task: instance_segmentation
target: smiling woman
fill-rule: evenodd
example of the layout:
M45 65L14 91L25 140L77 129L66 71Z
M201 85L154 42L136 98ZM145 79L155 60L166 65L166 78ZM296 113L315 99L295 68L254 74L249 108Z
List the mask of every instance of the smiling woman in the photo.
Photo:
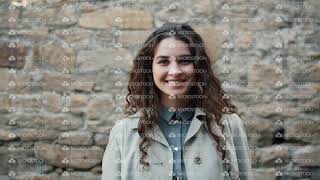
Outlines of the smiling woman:
M186 106L189 100L187 99L182 100L178 101L169 99L170 96L181 95L188 93L190 88L189 84L195 81L195 69L193 64L191 60L187 60L184 58L192 55L186 43L180 40L173 37L171 37L162 40L157 46L155 50L152 66L153 77L156 85L161 91L161 104L172 107L177 108L181 107Z
M129 78L126 111L127 117L118 121L110 132L109 142L104 154L102 165L102 180L142 180L157 179L210 180L215 179L219 180L228 179L252 179L251 161L249 157L246 133L241 119L236 113L237 109L226 96L217 77L211 69L211 61L207 54L202 38L187 24L167 23L152 33L147 39L135 58ZM149 73L136 73L141 69ZM141 98L142 95L149 98Z

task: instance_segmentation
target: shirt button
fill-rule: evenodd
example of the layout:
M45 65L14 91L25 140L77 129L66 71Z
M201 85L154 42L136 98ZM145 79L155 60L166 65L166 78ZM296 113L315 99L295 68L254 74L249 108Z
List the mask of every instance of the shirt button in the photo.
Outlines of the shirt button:
M199 164L203 163L202 162L201 158L198 156L194 158L194 163Z

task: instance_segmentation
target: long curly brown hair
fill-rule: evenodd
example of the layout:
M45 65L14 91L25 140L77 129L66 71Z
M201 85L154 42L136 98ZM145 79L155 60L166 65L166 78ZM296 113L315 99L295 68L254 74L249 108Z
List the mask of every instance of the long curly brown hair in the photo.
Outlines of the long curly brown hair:
M206 47L203 40L197 32L186 23L181 24L177 23L165 23L164 25L154 31L143 44L136 57L134 58L133 67L131 71L127 88L128 92L126 99L127 103L125 107L125 115L132 115L141 110L141 113L138 128L138 132L141 138L141 142L139 144L139 149L142 155L139 162L145 166L149 167L149 163L144 160L147 155L147 149L151 144L150 138L146 135L146 131L152 131L156 124L159 116L155 110L159 107L160 99L160 91L156 85L155 85L152 73L152 62L156 47L160 41L166 38L173 37L186 43L191 53L194 68L204 70L205 73L196 73L196 82L203 82L191 87L190 91L192 95L200 95L207 98L192 100L193 105L204 110L206 114L204 120L209 130L209 132L217 143L217 150L221 152L222 156L222 160L224 160L226 154L225 149L221 147L219 137L212 132L211 126L213 121L216 121L223 131L224 126L220 120L223 113L234 113L238 110L225 95L225 91L221 88L221 84L211 68L211 61L206 51Z

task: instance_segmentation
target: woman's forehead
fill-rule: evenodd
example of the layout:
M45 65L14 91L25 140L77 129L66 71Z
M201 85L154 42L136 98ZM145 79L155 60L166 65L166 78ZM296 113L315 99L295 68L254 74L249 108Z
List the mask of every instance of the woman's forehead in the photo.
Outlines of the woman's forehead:
M164 38L156 47L155 52L155 56L179 56L184 55L191 54L187 43L183 42L183 41L172 38Z

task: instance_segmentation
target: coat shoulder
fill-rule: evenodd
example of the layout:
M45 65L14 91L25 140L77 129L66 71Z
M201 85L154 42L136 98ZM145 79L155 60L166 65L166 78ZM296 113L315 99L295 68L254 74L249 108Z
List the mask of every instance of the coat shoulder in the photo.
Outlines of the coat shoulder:
M131 130L133 129L135 125L134 125L137 120L133 118L125 117L123 118L121 118L115 122L115 123L111 129L109 136L109 141L115 141L119 143L117 144L122 144L130 138L134 132Z
M244 126L243 127L243 122L239 115L236 113L226 114L226 113L222 115L222 117L223 121L222 121L224 125L228 125L230 128L232 132L238 132L238 130L243 128Z
M118 120L116 122L114 125L114 128L119 129L132 129L137 125L139 118L135 117L132 117L128 116L130 117L125 117Z
M139 116L136 114L134 114L132 115L120 118L117 120L112 128L113 129L115 130L113 131L121 132L137 128L137 126L139 122Z

